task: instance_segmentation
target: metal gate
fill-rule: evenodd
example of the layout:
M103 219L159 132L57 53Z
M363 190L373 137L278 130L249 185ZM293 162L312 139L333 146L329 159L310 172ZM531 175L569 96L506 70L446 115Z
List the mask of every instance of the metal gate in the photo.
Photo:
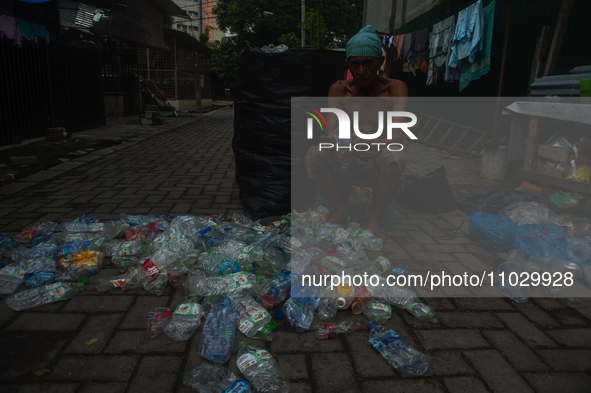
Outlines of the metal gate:
M22 47L15 46L13 40L3 37L0 41L0 146L17 144L24 140L45 136L47 127L65 127L69 132L74 132L105 125L103 93L101 83L101 70L100 51L94 47L63 43L53 38L49 44L40 37L37 43L23 39Z

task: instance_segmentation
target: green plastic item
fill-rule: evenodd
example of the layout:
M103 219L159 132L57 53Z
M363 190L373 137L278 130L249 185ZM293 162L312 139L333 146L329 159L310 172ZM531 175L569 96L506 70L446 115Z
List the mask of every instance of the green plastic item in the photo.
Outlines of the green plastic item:
M558 206L562 209L582 209L578 199L571 195L562 191L559 191L549 197L550 201Z

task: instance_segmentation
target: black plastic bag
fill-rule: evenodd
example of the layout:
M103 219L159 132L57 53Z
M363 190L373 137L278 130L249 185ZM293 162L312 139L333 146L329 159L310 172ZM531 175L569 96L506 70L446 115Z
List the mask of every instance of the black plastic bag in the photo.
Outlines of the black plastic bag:
M458 209L469 215L474 210L486 212L490 214L496 215L505 207L514 203L521 202L528 202L532 201L537 202L546 206L555 213L559 212L560 208L554 204L543 194L537 191L529 190L501 190L493 188L483 189L473 188L471 189L457 190L453 193Z
M426 175L421 177L410 175L404 178L396 193L396 199L401 205L420 212L433 213L438 213L450 211L456 209L456 204L448 181L446 175L445 168L442 166Z
M326 97L331 85L336 81L343 78L345 67L345 57L344 52L329 51L318 48L294 48L280 53L266 53L247 42L241 51L235 99L235 110L234 135L232 144L236 165L236 179L240 192L240 198L252 215L253 219L289 213L291 204L291 179L301 179L305 185L299 188L306 189L305 195L314 198L313 184L308 181L303 161L307 147L302 145L301 149L295 149L296 156L292 158L291 137L291 97Z

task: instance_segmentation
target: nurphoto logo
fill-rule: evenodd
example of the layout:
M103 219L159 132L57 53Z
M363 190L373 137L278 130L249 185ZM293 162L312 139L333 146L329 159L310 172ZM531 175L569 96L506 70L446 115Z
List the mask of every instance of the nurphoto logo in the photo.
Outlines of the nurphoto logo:
M401 129L410 139L415 140L419 139L408 129L417 124L417 116L411 112L401 111L389 111L384 115L383 111L377 112L378 120L378 128L376 132L368 134L362 133L359 129L359 115L358 111L353 111L353 131L357 138L364 140L373 140L381 137L384 130L384 117L386 120L386 136L388 140L392 139L392 133L393 129ZM336 115L338 119L338 141L351 140L351 120L348 114L344 110L333 108L320 108L320 111L305 105L306 113L313 117L307 119L307 139L313 139L314 119L317 122L321 130L328 130L328 126L325 118L321 113L332 113ZM377 150L380 151L380 146L385 145L390 151L399 151L403 149L402 144L398 143L355 143L346 147L358 151L367 151L371 149L371 145L377 146ZM330 143L319 143L319 150L335 148L335 144ZM399 118L410 118L408 122L399 122Z

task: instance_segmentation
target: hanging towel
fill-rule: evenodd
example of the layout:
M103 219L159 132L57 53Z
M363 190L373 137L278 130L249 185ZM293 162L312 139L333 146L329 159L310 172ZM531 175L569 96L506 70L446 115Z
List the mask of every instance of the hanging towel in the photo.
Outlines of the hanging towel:
M413 39L413 33L410 33L405 35L404 40L402 51L402 57L404 61L408 61L409 59L409 55L410 55L412 51Z
M49 36L49 32L45 26L34 23L30 23L34 31L36 36L39 37L46 38L48 44L50 41Z
M22 46L21 41L21 35L16 22L15 18L8 16L4 15L0 15L0 37L5 36L14 40L14 45L20 47Z
M470 64L468 61L462 61L461 68L461 73L459 77L460 84L459 88L461 92L471 81L479 79L483 75L489 72L490 68L490 58L492 42L495 6L495 0L494 0L483 10L484 18L484 25L485 25L483 41L483 50L476 53L474 62Z
M472 63L474 60L474 55L476 51L482 50L483 44L482 40L484 31L483 13L482 6L482 0L478 0L476 3L459 12L454 35L451 45L451 54L448 65L454 68L458 65L458 61L467 57Z
M22 39L28 39L26 40L37 42L37 38L33 29L30 22L18 19L16 19L16 22L18 26L20 33Z

